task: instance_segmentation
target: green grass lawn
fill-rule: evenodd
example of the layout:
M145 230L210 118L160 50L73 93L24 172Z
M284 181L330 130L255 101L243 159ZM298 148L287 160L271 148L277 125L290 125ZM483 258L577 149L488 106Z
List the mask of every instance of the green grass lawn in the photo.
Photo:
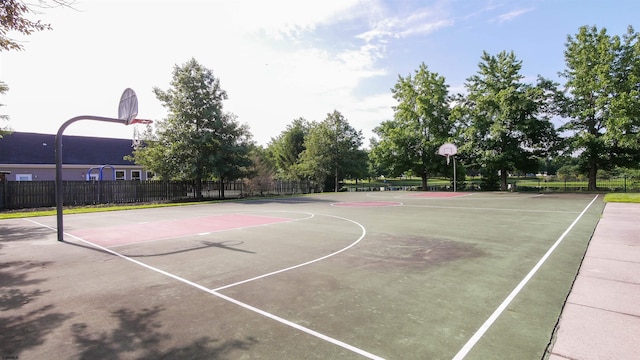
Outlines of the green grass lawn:
M609 193L605 195L604 201L607 202L613 202L636 203L640 203L640 193Z
M85 206L81 207L67 208L63 209L63 214L76 214L101 212L138 209L175 206L180 206L194 204L193 202L189 203L170 203L148 204L124 205ZM6 212L0 213L0 220L6 219L23 218L31 217L52 216L56 215L56 209L34 210L25 209L23 210Z

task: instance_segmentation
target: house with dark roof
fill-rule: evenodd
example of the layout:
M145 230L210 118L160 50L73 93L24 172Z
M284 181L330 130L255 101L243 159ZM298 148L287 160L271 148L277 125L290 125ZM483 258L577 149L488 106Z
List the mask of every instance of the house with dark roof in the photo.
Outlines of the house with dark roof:
M130 161L124 160L125 156L133 154L132 139L120 139L76 136L62 136L62 160L63 180L147 180L153 176L140 166ZM19 132L13 132L0 139L0 171L8 181L46 181L55 180L55 135Z

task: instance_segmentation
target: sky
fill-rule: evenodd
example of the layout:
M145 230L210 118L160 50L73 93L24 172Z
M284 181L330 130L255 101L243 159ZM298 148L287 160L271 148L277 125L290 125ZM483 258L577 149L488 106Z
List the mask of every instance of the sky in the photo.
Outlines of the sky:
M0 114L9 115L8 125L15 131L55 134L63 123L73 117L86 115L117 118L120 97L126 88L134 89L138 100L138 118L161 121L167 117L167 111L153 93L153 87L169 90L174 67L183 65L192 58L213 72L228 95L223 111L235 114L239 123L248 124L256 144L265 146L298 117L320 122L335 110L339 111L356 130L362 131L366 148L376 126L393 118L393 108L397 103L390 93L398 78L410 75L423 63L433 72L444 77L451 93L464 93L466 79L476 74L483 51L495 56L502 51L512 51L522 63L521 73L530 84L540 75L562 83L558 73L565 69L564 53L567 36L576 35L582 25L606 28L609 35L623 35L629 25L640 32L640 0L333 0L312 1L290 0L76 0L70 8L44 8L29 17L51 24L53 29L25 36L14 33L8 34L25 46L23 51L0 52L0 80L9 85L9 91L0 97ZM133 126L85 120L69 125L64 135L133 138Z

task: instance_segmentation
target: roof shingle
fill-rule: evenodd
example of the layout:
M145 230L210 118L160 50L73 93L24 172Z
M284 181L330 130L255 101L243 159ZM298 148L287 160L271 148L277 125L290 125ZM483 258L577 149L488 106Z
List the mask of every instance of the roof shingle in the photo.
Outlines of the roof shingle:
M135 164L122 158L127 155L131 155L133 151L131 139L120 139L74 136L62 136L63 155L62 162L66 164L90 165L133 165ZM0 164L55 164L55 135L33 133L15 132L0 139Z

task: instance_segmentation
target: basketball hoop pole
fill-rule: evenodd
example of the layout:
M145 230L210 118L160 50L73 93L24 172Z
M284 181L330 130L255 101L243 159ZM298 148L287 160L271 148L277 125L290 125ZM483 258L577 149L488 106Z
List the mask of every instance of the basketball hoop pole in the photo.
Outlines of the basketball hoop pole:
M71 124L80 120L93 120L98 121L118 123L126 125L128 124L128 120L93 116L77 116L66 121L59 129L55 138L55 150L56 172L56 181L55 185L56 203L57 227L57 237L58 241L64 241L63 220L63 207L64 193L62 183L62 135L65 129Z
M448 166L450 162L450 158L454 159L453 160L453 192L457 192L456 185L457 187L456 182L457 179L456 174L456 168L455 155L446 154L447 164Z
M450 157L453 157L453 191L456 192L457 190L457 186L456 165L455 156L457 153L457 148L455 144L449 143L445 143L440 146L437 154L445 156L447 161L447 165L449 165Z
M453 155L453 184L454 194L457 190L456 187L457 180L456 173L456 166L455 155Z
M65 129L71 124L80 120L91 120L116 123L127 125L139 123L146 124L154 122L150 120L135 119L138 113L138 103L136 94L132 89L126 88L121 96L118 111L118 118L113 118L83 115L72 118L63 123L56 134L55 141L56 180L55 184L56 204L57 226L57 237L58 241L64 241L63 220L63 211L64 191L62 181L62 135Z

